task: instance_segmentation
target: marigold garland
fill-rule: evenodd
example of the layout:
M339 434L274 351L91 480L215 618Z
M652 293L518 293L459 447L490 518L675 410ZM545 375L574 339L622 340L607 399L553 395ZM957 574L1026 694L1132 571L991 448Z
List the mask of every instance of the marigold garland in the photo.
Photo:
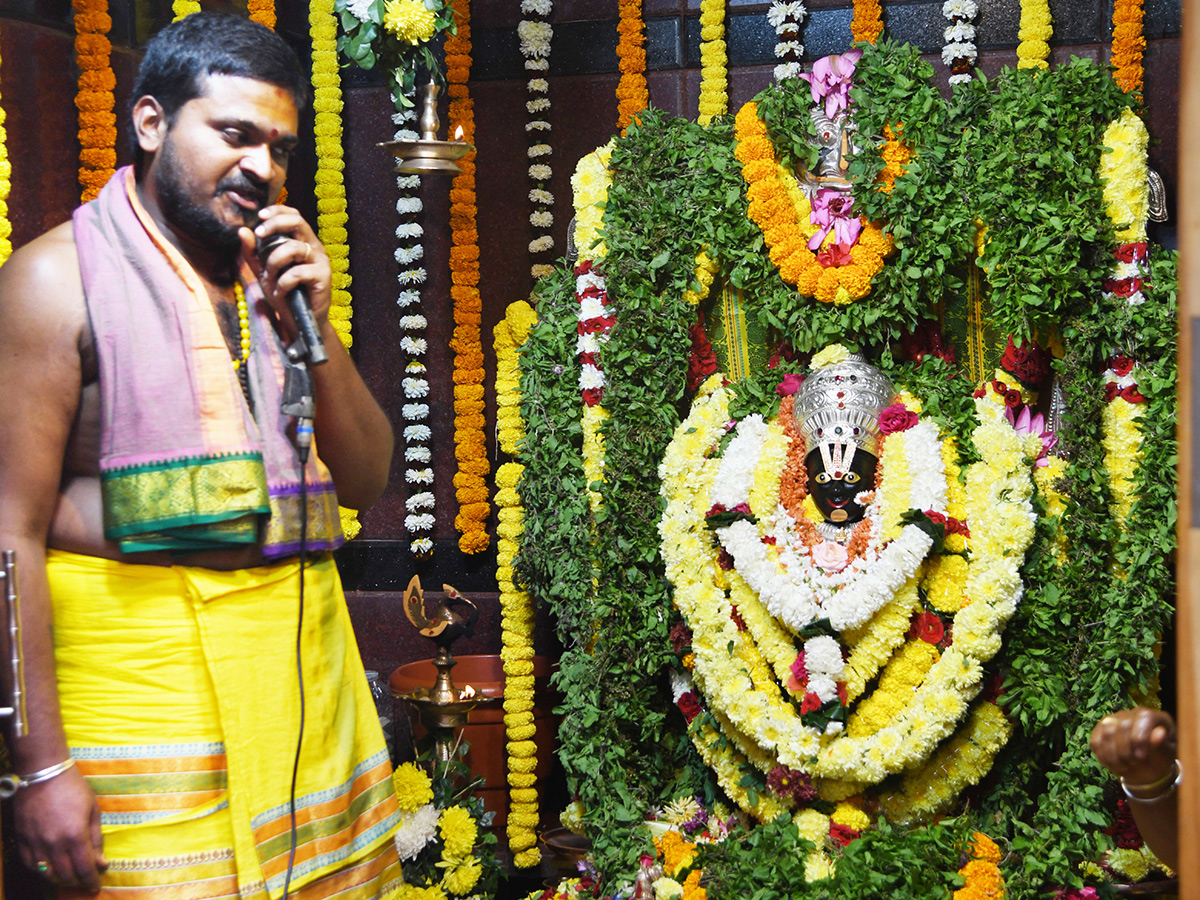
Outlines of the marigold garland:
M882 11L879 0L854 0L853 7L853 17L851 25L852 38L854 42L865 42L875 44L883 30Z
M618 103L618 126L623 134L638 113L649 105L649 93L646 79L645 24L642 15L642 0L619 0L618 45L617 49L618 65L621 75L616 92Z
M77 101L80 150L78 177L82 190L81 201L86 202L94 198L115 172L116 158L115 143L117 134L113 92L115 77L110 64L111 44L107 36L112 24L106 0L72 0L76 35L75 44L76 60L79 71Z
M870 293L871 278L883 269L883 258L893 251L893 239L876 224L864 221L856 243L849 249L849 263L824 265L822 259L826 249L836 239L831 228L819 253L814 253L807 247L808 239L818 232L811 222L811 205L800 189L795 177L776 162L774 147L766 127L757 114L757 104L751 100L741 108L735 118L736 157L742 164L742 174L748 185L749 208L748 215L760 228L770 251L770 256L784 281L795 286L802 296L813 297L822 302L843 305L861 299Z
M905 174L905 166L913 159L914 153L910 147L903 142L903 123L898 123L895 129L890 126L885 126L885 143L881 151L881 156L885 165L878 178L880 185L879 190L885 193L890 193L894 188L895 180Z
M1018 68L1048 68L1049 47L1048 42L1053 34L1052 19L1047 0L1021 0L1021 14L1018 35L1020 42L1017 49L1018 57Z
M1143 59L1146 43L1143 31L1143 0L1116 0L1113 13L1113 32L1111 52L1111 63L1114 68L1114 78L1119 86L1127 93L1140 94L1143 88L1144 74Z
M172 5L173 21L178 21L194 13L201 11L201 5L199 0L173 0Z
M274 31L277 19L274 0L247 0L247 10L249 19Z
M8 155L7 147L6 114L2 105L0 105L0 266L11 256L12 248L11 240L12 226L8 211L8 198L10 193L12 168Z
M454 523L460 534L459 547L463 553L474 554L485 550L491 542L485 526L491 510L485 478L490 472L484 433L484 359L481 338L482 306L479 290L479 257L475 179L475 153L473 149L459 164L462 171L452 180L450 218L452 244L449 263L455 327L450 344L454 357L455 454L458 466L454 481L459 510ZM475 122L467 84L470 73L472 48L470 20L470 0L456 0L453 7L458 33L446 34L445 47L449 103L449 130L470 144L474 142Z
M705 126L716 116L724 115L728 110L728 74L727 69L728 57L725 37L725 0L701 0L700 24L701 30L700 35L701 81L698 111L698 123Z

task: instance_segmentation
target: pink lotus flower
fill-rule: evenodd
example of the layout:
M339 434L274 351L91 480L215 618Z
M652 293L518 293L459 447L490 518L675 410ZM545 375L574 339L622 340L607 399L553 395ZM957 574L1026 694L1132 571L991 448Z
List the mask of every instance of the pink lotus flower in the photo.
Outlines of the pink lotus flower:
M835 542L823 541L812 548L812 556L815 563L826 572L835 573L842 571L846 567L848 560L848 555L845 547Z
M815 61L811 73L803 73L798 76L810 83L813 102L818 104L824 99L825 115L831 119L839 112L849 107L849 93L855 68L862 55L862 50L851 50L844 54L827 56Z
M1030 435L1037 435L1042 443L1041 451L1035 463L1036 467L1046 467L1049 463L1046 455L1057 445L1058 437L1045 427L1044 418L1041 413L1032 416L1028 406L1022 406L1019 415L1014 415L1012 406L1005 409L1005 416L1007 420L1017 433L1023 436Z
M815 252L831 230L834 234L836 243L851 246L855 244L862 227L861 221L857 215L852 215L854 200L849 194L827 188L820 188L813 199L810 222L819 226L818 230L809 241L807 247Z

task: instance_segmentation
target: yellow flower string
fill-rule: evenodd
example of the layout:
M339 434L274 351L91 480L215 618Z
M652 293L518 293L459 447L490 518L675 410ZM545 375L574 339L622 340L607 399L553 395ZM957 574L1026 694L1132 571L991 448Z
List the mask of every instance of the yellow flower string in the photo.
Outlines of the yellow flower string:
M1146 43L1143 31L1143 0L1116 0L1113 15L1113 30L1111 62L1114 68L1114 79L1126 93L1141 94L1144 77L1143 59Z
M80 72L76 100L78 116L80 151L78 177L82 190L81 201L86 202L94 198L115 172L116 115L113 111L115 78L110 62L112 45L107 36L112 24L106 0L73 0L76 62Z
M196 0L173 0L172 5L173 21L178 21L194 13L201 11L201 4Z
M268 28L274 30L276 23L276 13L274 0L248 0L247 5L248 16L251 20Z
M698 123L707 126L713 117L723 115L728 111L728 95L727 48L725 40L725 0L701 0L700 25L701 29L700 36L701 81L698 111Z
M312 71L314 126L317 161L315 181L318 215L318 235L329 257L332 271L332 296L329 319L345 348L351 345L351 305L346 191L343 179L342 114L343 103L336 46L337 22L333 0L311 0L309 7L309 22L312 45ZM354 511L342 508L341 513L343 530L349 540L356 536L361 526Z
M616 92L618 103L618 126L623 134L639 112L649 106L649 93L646 79L645 24L642 15L642 0L619 0L618 46L617 50L618 64L621 75Z
M965 882L963 887L955 891L952 900L1003 900L1005 894L1003 877L999 867L1001 856L999 849L993 841L982 833L976 832L972 843L971 854L973 858L959 869L959 875L963 876Z
M697 306L707 298L709 294L716 275L720 270L720 262L708 256L706 250L702 250L696 255L693 280L700 284L700 291L689 289L685 290L682 296L683 300L693 306Z
M1047 0L1021 0L1021 13L1018 34L1020 42L1018 46L1018 68L1048 68L1049 47L1048 43L1053 33L1052 20Z
M496 472L498 519L497 572L502 620L502 662L505 674L504 717L509 744L522 746L536 735L533 710L535 683L532 664L534 611L531 597L515 585L512 564L518 551L523 527L523 511L517 487L523 467L514 461L502 464ZM520 416L519 350L536 321L536 312L523 300L510 305L494 333L497 367L498 438L502 451L514 456L524 435L524 424ZM515 867L528 869L541 861L535 838L538 821L538 798L535 775L522 762L515 768L510 767L507 777L510 793L507 833ZM523 758L509 755L509 763Z
M8 199L11 188L11 179L12 169L7 150L7 133L5 125L6 115L2 105L0 105L0 266L6 261L12 252L11 234L12 228L8 210Z
M878 178L880 185L879 190L885 193L890 193L894 188L895 180L905 174L905 167L912 159L914 154L910 147L903 142L903 123L898 123L894 131L888 124L884 127L886 141L881 151L881 156L884 161L885 165Z
M459 507L455 522L460 535L459 550L470 555L485 550L491 542L485 526L491 510L485 478L490 472L484 437L484 360L481 339L482 304L479 292L479 256L475 178L475 151L470 152L460 163L461 173L454 178L450 194L450 220L452 243L450 254L451 294L455 327L450 344L454 357L455 453L458 467L454 480ZM470 0L454 0L457 34L446 34L445 49L448 73L449 125L453 134L461 128L463 141L474 142L475 122L467 85L471 64Z
M875 44L883 30L881 3L877 0L854 0L853 7L853 16L851 26L853 42L865 42Z

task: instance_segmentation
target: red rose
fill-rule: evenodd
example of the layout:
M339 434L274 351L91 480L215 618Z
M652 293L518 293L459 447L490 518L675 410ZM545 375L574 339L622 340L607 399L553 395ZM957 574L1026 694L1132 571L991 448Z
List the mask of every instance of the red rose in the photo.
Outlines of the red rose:
M689 328L689 335L691 339L691 347L686 379L688 390L694 391L699 388L706 378L717 371L717 360L710 340L704 327L702 314L700 319Z
M1130 385L1120 390L1120 396L1127 401L1131 403L1141 403L1147 400L1138 390L1137 385Z
M718 563L724 571L731 571L735 566L735 562L733 556L723 547L719 549L718 559Z
M917 424L918 420L917 414L909 410L902 403L897 403L882 410L879 416L879 424L880 432L885 435L908 430Z
M1134 360L1124 355L1116 355L1110 360L1109 367L1119 376L1125 376L1129 374L1134 367Z
M838 699L842 706L848 706L848 691L846 683L841 681L836 682L836 687Z
M999 394L1005 394L1008 389L1007 384L1001 381L993 380L992 385L994 391Z
M1006 407L1015 409L1022 404L1022 398L1019 390L1011 389L1004 392L1004 399Z
M777 538L772 535L767 535L760 538L761 543L773 545L777 545Z
M1106 382L1104 393L1104 402L1110 402L1116 398L1120 392L1120 389L1116 382Z
M919 616L917 622L918 637L927 643L936 644L944 637L944 626L940 618L934 613L926 611Z
M1123 263L1143 262L1146 258L1148 246L1146 242L1139 242L1137 243L1129 243L1121 245L1114 253L1116 260Z
M805 663L805 655L802 649L794 659L790 667L792 675L801 683L806 683L808 679L808 673Z
M578 265L575 269L575 274L577 277L585 275L593 270L593 264L591 260L585 260L584 262Z
M810 691L805 694L801 703L800 714L803 715L820 709L823 704L816 693Z
M672 626L669 633L669 638L671 642L673 650L678 654L682 654L687 647L690 646L692 639L692 633L689 627L683 621L679 621Z
M796 393L804 381L804 376L797 373L791 373L784 376L782 381L775 388L776 393L780 396L788 396Z
M929 510L924 512L928 519L934 523L945 526L948 521L947 517L943 514L939 512L931 510Z
M829 834L831 839L843 847L847 846L853 841L859 837L860 832L848 826L842 825L831 821L830 824Z
M1107 292L1119 297L1129 297L1142 290L1143 282L1141 278L1129 278L1127 279L1106 279L1103 284L1103 289Z
M983 387L979 387L974 391L972 396L977 399L982 398L986 396L986 389Z
M743 632L747 630L747 627L744 621L736 609L731 607L730 612L730 619L733 621L739 632Z
M1001 366L1025 384L1031 386L1041 385L1048 377L1050 372L1050 356L1048 352L1040 348L1033 341L1024 341L1018 346L1010 336L1004 353L1001 360Z
M825 268L834 268L849 265L852 261L851 248L850 244L834 243L819 251L816 258L819 265Z
M696 691L688 691L681 696L678 701L678 707L684 716L686 721L689 723L702 711L702 707L699 701L698 695Z
M595 406L599 404L602 398L602 388L587 388L582 391L583 401L589 406Z

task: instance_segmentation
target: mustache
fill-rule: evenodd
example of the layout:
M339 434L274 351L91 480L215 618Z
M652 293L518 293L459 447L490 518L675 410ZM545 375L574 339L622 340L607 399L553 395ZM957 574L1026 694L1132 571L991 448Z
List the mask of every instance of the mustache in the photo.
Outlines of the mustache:
M256 183L246 178L236 177L231 177L222 180L217 186L217 194L229 191L235 192L253 201L261 209L269 203L266 184Z

